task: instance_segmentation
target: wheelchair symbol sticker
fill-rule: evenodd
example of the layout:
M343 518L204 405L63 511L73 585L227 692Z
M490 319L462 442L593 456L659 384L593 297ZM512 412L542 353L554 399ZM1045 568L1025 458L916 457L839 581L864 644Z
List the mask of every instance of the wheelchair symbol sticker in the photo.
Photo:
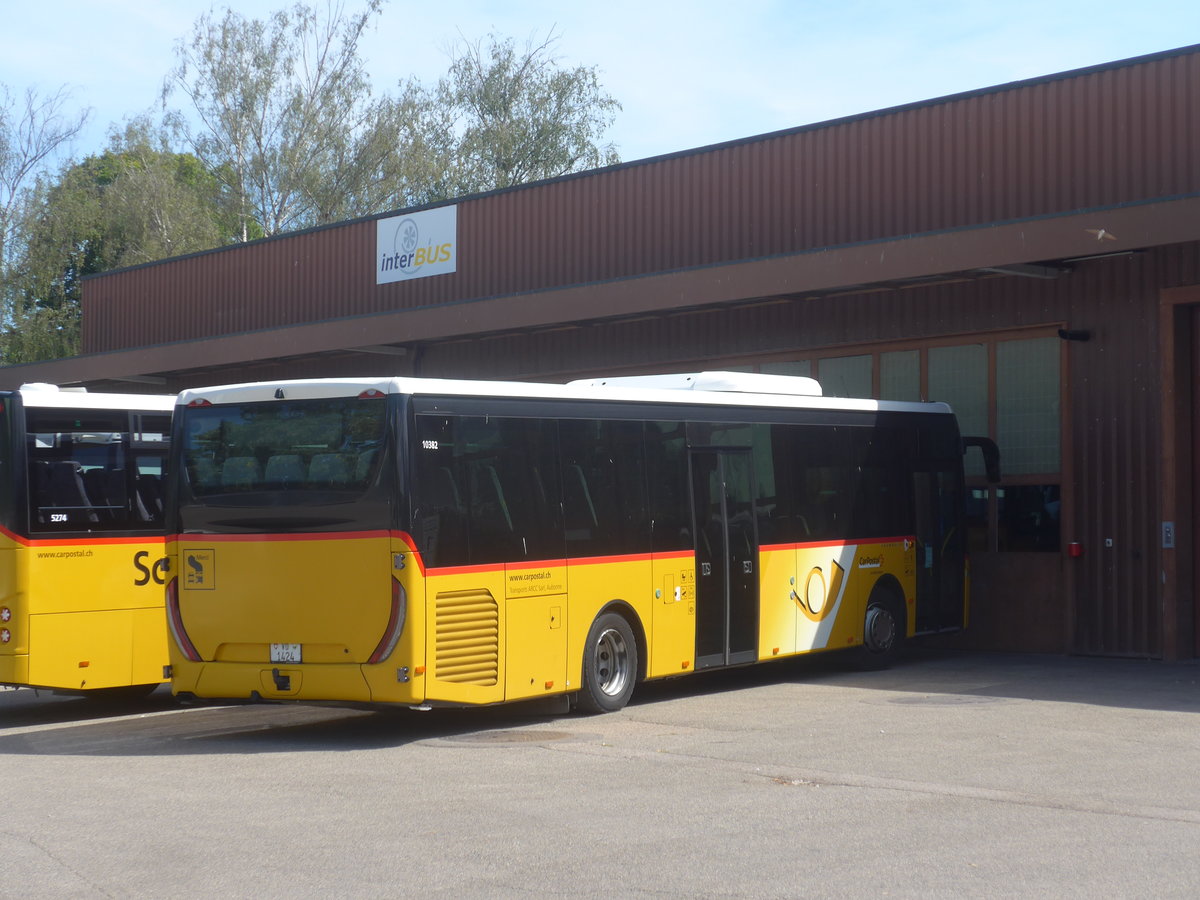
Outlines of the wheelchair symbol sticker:
M215 590L215 549L190 549L183 552L184 586L189 589L204 590Z

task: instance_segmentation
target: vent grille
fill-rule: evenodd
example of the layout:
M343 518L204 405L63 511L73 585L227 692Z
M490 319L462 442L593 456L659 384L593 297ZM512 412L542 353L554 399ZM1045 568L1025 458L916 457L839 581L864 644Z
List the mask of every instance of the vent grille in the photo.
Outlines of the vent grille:
M462 684L495 685L498 680L499 624L498 604L488 591L464 591L437 594L436 600L435 625L436 629L435 678L440 681Z

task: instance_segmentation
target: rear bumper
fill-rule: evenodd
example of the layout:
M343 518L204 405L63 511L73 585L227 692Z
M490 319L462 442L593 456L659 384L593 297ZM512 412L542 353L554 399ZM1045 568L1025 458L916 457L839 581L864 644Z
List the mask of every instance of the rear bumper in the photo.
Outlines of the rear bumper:
M401 681L396 668L388 665L366 666L355 664L279 664L219 662L188 662L175 659L172 665L172 691L176 694L188 694L202 699L309 701L416 704L424 701L417 683Z

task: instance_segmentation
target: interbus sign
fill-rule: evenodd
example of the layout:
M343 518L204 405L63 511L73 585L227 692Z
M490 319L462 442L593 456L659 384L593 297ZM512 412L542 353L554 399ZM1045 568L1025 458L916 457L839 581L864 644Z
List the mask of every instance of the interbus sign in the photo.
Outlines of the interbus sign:
M382 284L456 272L457 206L447 206L415 213L398 215L377 221L376 284Z

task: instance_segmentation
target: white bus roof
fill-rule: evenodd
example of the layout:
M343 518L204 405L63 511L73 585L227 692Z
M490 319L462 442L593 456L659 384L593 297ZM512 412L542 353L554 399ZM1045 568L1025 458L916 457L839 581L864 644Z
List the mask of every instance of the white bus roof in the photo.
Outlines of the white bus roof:
M80 390L62 389L55 385L43 384L24 384L19 390L23 404L27 407L64 409L153 411L168 412L172 410L176 399L175 395L93 393Z
M559 384L404 377L382 378L332 378L249 383L184 390L177 401L181 407L201 401L216 404L258 402L279 399L322 399L359 396L369 391L391 394L543 399L548 400L601 400L657 404L695 404L725 406L806 408L826 410L871 411L900 411L949 414L949 405L939 402L911 402L829 397L811 394L813 379L797 377L712 372L681 375L588 379Z

